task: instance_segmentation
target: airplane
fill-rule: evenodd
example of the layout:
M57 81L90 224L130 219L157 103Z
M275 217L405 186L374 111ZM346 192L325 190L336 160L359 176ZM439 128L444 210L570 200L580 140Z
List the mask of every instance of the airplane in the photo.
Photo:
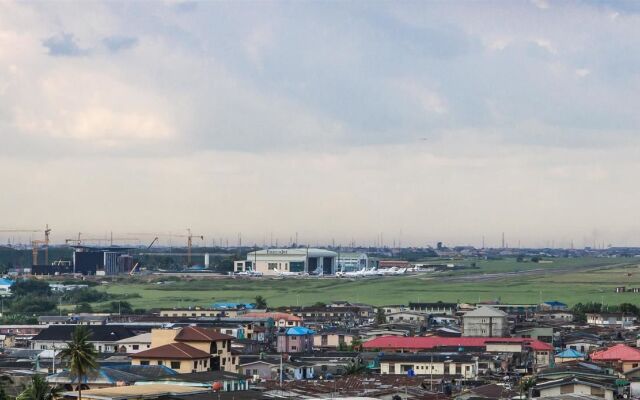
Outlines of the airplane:
M281 277L302 276L307 276L309 275L303 272L298 272L282 271L278 271L277 274Z
M235 273L234 275L241 276L259 277L263 276L263 273L261 272L250 270L245 270L247 271L243 271Z

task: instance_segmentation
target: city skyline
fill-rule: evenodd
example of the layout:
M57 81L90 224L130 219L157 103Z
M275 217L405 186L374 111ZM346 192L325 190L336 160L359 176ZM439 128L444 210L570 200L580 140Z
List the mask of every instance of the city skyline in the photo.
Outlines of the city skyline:
M270 233L285 243L296 231L306 243L374 243L380 232L389 246L394 239L413 245L444 243L480 245L483 235L488 244L499 245L504 231L510 247L557 244L640 246L637 174L640 167L637 103L640 83L638 47L640 8L633 2L538 2L267 3L181 2L0 3L0 179L6 183L0 201L0 229L34 229L50 224L54 243L79 232L177 232L189 228L208 237L236 239L240 231L249 243L261 243Z

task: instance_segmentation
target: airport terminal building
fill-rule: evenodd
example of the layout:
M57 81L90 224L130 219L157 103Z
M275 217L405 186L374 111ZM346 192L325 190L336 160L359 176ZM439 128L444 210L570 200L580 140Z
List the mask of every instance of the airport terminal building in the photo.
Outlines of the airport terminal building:
M297 248L293 249L267 249L248 253L246 261L236 261L234 264L234 272L252 271L261 273L265 275L277 275L280 273L302 273L332 275L336 273L336 261L338 254L332 251L322 249L310 248Z

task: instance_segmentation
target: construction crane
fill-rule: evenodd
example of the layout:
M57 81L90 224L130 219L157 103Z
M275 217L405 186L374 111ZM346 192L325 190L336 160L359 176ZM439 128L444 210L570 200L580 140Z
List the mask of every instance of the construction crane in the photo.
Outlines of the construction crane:
M130 276L134 275L135 272L140 263L140 261L137 261L129 273ZM156 236L151 243L147 246L146 251L147 251L157 242L159 238Z
M38 260L38 252L40 244L44 244L45 256L45 264L48 265L48 255L50 234L51 230L47 224L44 231L44 240L31 240L32 252L32 264L37 266ZM19 229L8 229L4 230L0 230L0 232L15 233L35 233L40 232L40 230L30 229L23 230Z
M47 224L44 231L44 240L32 240L32 259L33 265L38 265L38 253L40 244L44 244L45 260L45 265L49 265L49 244L50 234L51 230Z
M191 266L193 241L195 239L205 240L203 235L193 235L191 229L187 227L187 235L177 234L167 234L145 233L128 233L134 235L152 235L156 237L178 237L187 238L187 262L188 266Z
M0 229L0 233L35 233L39 232L39 230L23 229L2 229L1 231Z
M137 241L141 239L137 238L114 238L112 234L110 238L83 238L81 233L79 231L77 238L69 239L65 239L65 244L74 243L79 246L84 242L110 242L111 247L113 245L113 241Z

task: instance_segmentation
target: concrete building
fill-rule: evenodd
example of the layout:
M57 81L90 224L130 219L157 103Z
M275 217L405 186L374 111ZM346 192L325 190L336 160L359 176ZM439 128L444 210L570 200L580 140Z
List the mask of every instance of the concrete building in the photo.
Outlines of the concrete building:
M322 249L308 248L298 248L294 249L269 249L256 251L248 253L246 261L238 261L234 262L234 272L239 272L252 271L261 273L265 275L277 275L283 273L304 273L326 275L330 275L335 274L338 254L332 251Z
M508 336L509 329L506 312L490 307L483 306L468 312L463 315L463 336L470 337L504 337Z

